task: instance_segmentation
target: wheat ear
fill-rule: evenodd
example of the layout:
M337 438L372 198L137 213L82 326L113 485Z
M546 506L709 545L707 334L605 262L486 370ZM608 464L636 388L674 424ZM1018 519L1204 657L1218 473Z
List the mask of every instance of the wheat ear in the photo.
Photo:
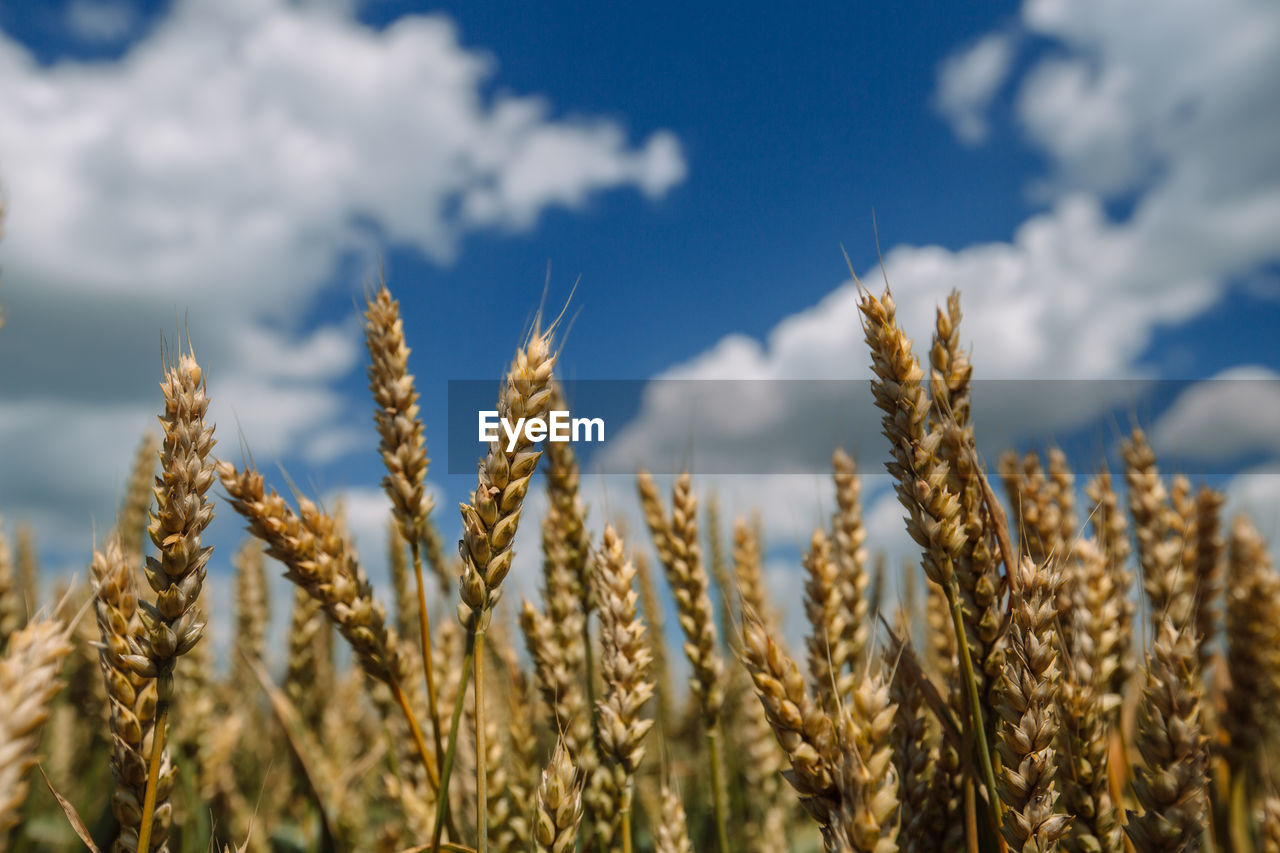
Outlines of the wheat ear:
M136 452L128 483L118 513L116 528L125 557L131 565L142 565L144 540L153 493L152 489L157 457L160 448L158 437L149 429L143 435Z
M1091 539L1078 539L1072 552L1077 562L1073 587L1064 589L1062 595L1070 597L1071 606L1067 616L1075 622L1058 698L1063 766L1059 774L1064 810L1075 817L1061 845L1072 853L1122 853L1123 841L1115 805L1109 788L1110 730L1121 702L1121 696L1109 692L1117 662L1119 603L1105 556Z
M742 630L744 663L751 675L766 716L792 768L785 776L800 798L801 803L822 829L830 826L840 803L831 759L836 749L835 732L830 718L807 694L804 678L796 665L773 640L759 621L750 614L745 614Z
M835 782L841 798L841 813L833 834L852 853L895 853L898 849L898 778L893 761L892 732L897 708L890 700L889 684L879 673L866 673L851 692L848 703L841 713L837 732L840 758Z
M1038 567L1026 556L1018 566L1017 593L1014 598L1006 671L997 708L1000 718L998 749L1003 765L998 791L1009 812L1001 830L1011 849L1051 852L1068 827L1070 817L1053 812L1057 797L1055 778L1057 756L1054 744L1060 727L1055 704L1059 674L1057 639L1055 625L1061 577L1054 564Z
M582 781L573 764L563 740L558 740L547 767L543 772L537 793L534 833L537 851L541 853L568 853L574 849L578 828L582 815Z
M597 703L601 750L617 763L617 787L624 791L621 818L622 847L626 853L631 851L631 782L644 755L643 741L653 721L640 718L641 709L653 695L654 685L647 675L652 659L645 637L645 627L637 615L633 563L625 558L623 542L611 525L606 525L596 568L596 595L600 606L602 647L602 668L607 694Z
M974 654L966 628L965 604L956 575L956 562L970 543L960 502L948 482L952 468L939 453L945 435L959 457L969 458L966 438L955 429L926 429L932 407L924 391L922 371L912 351L912 344L896 321L896 307L888 289L880 299L865 291L860 306L866 342L871 352L874 378L872 388L876 405L883 411L882 428L891 445L892 458L885 466L896 481L895 490L907 513L907 530L923 551L922 565L928 579L941 586L946 595L956 639L963 691L975 744L976 760L990 797L990 818L998 826L1002 818L995 804L996 780L981 699L980 671L974 669Z
M368 369L369 387L377 407L374 416L380 438L379 450L387 471L382 483L392 505L392 511L401 535L409 544L416 584L421 655L428 709L437 762L443 761L443 747L431 650L431 637L422 564L422 544L427 535L432 502L426 490L425 478L429 463L413 374L408 373L409 348L406 343L398 305L384 284L368 300L365 318L366 343L371 362Z
M140 676L156 679L157 695L155 730L138 843L139 850L149 850L170 705L174 695L173 671L178 657L189 651L201 638L205 625L197 604L212 548L201 544L202 533L213 515L213 506L206 494L214 481L213 428L203 423L208 404L202 370L191 353L182 353L167 369L162 387L165 399L160 471L155 486L156 508L151 515L148 533L160 556L148 556L144 574L156 595L155 604L140 603L143 634L133 642L133 653L125 659Z
M499 599L501 585L511 567L513 544L529 484L541 454L523 429L509 445L494 440L479 467L478 483L469 503L460 504L464 533L458 548L464 564L459 584L458 618L468 630L469 646L473 651L477 754L477 799L480 853L487 853L488 835L484 815L487 808L484 772L484 639L493 608ZM504 382L497 408L499 418L514 425L522 418L540 417L552 397L551 380L556 357L552 350L551 331L535 327L524 347L518 351ZM447 784L448 772L441 774Z
M1239 516L1233 523L1230 540L1227 577L1226 636L1226 665L1230 680L1225 710L1219 719L1228 741L1227 756L1234 776L1244 779L1247 789L1253 790L1259 778L1260 765L1257 745L1276 724L1274 709L1280 700L1280 575L1275 572L1264 540L1246 516Z
M148 759L153 741L156 705L156 681L140 676L125 660L143 629L138 609L136 574L118 540L112 537L101 550L95 551L91 562L97 622L100 634L99 658L110 704L110 723L112 739L111 770L115 785L111 806L121 828L120 835L113 849L119 853L136 851L148 776ZM171 811L168 800L176 776L166 752L162 757L155 806L157 829L153 850L165 849Z
M63 659L73 650L68 629L57 619L35 619L11 636L5 655L0 660L0 704L7 710L0 718L0 851L5 850L9 830L19 824L28 789L26 773L36 762L36 751L41 729L49 717L52 700L64 686L59 674Z
M868 597L871 575L868 569L868 553L865 546L866 532L862 517L861 482L854 459L842 449L837 449L831 457L836 494L836 511L832 518L831 544L833 557L837 568L840 596L845 613L842 643L846 648L850 668L856 668L866 659L870 633L870 602Z
M1195 646L1189 631L1180 631L1166 618L1161 624L1148 662L1147 683L1139 718L1137 745L1146 766L1138 769L1132 789L1142 812L1130 811L1125 831L1138 852L1199 849L1201 835L1207 819L1206 746L1201 730L1201 697Z
M686 813L678 791L664 781L661 787L661 809L660 822L657 826L654 841L654 853L693 853L693 847L689 838Z

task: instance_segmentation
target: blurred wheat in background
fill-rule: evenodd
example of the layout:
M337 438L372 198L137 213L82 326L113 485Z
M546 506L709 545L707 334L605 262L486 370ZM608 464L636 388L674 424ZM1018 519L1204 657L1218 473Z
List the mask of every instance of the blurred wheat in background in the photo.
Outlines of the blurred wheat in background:
M567 444L491 446L457 524L434 510L426 491L427 449L398 305L384 285L367 297L366 338L386 497L392 589L374 590L337 507L275 493L250 458L215 460L202 371L191 348L175 349L162 366L161 438L143 438L115 525L86 560L88 582L43 600L30 534L0 540L0 850L291 851L301 850L668 851L1217 851L1280 853L1280 582L1261 536L1246 517L1223 518L1221 494L1162 471L1141 429L1124 444L1126 510L1106 469L1079 488L1061 451L999 460L1004 504L976 447L958 293L941 306L925 364L899 325L892 293L862 292L861 317L896 488L919 557L886 595L883 564L868 551L855 460L833 447L831 524L814 529L803 559L806 642L792 650L763 582L759 518L725 519L687 471L674 479L670 502L645 470L636 482L649 540L581 500L576 456ZM204 642L201 590L210 553L200 534L219 503L242 516L250 535L236 554L234 659L218 668ZM561 405L555 324L536 325L516 348L497 406L514 419ZM502 595L515 548L533 548L536 536L517 530L533 484L545 482L541 600L506 605ZM283 671L273 674L263 662L271 614L264 556L277 560L294 586ZM662 594L648 549L662 568L684 644L664 646ZM687 688L672 675L681 652L689 659Z

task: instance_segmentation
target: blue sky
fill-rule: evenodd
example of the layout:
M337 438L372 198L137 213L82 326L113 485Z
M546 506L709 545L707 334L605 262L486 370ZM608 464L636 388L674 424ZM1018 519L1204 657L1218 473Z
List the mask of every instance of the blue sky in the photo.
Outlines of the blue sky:
M160 338L186 323L211 380L222 451L236 456L237 426L261 463L280 462L303 487L346 496L375 575L380 569L378 469L354 305L379 257L403 306L432 447L443 440L446 381L498 376L540 300L550 264L549 304L560 306L578 280L562 371L576 378L865 378L867 364L840 245L861 276L876 270L872 211L907 329L923 343L933 306L960 286L979 376L1010 379L1211 378L1247 365L1255 384L1190 386L1178 404L1143 413L1167 452L1196 456L1207 427L1233 441L1238 499L1254 507L1280 494L1266 466L1280 450L1258 413L1279 410L1274 371L1280 370L1280 101L1267 82L1280 76L1280 14L1271 3L1232 0L1214 11L1192 2L810 4L784 13L766 4L302 3L194 0L165 4L77 2L0 5L0 186L9 205L0 290L9 321L0 336L0 450L10 462L0 492L5 523L34 522L50 564L70 568L86 561L93 527L109 523L138 433L157 409ZM797 541L827 497L812 483L725 486L734 509L761 502L782 541ZM631 446L661 453L683 440L659 400L628 425ZM1070 431L1049 406L1009 428L1008 440ZM441 522L450 533L468 481L438 472ZM589 497L628 513L626 483L588 484ZM898 522L891 498L868 507L888 543ZM233 545L239 527L224 509L213 539ZM1243 397L1241 423L1212 421Z

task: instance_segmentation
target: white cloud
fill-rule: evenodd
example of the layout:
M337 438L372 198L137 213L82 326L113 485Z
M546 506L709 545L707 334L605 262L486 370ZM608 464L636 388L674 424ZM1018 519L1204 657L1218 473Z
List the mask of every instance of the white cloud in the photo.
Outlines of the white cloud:
M628 187L654 199L682 180L686 168L678 141L665 130L635 142L615 120L561 117L543 97L490 92L497 65L492 57L463 46L452 23L443 16L406 16L380 31L356 23L347 4L249 0L181 0L117 61L40 64L23 46L0 34L0 175L8 213L3 251L6 326L0 338L0 398L8 415L0 421L0 451L7 459L45 460L38 488L62 525L41 530L45 542L86 541L89 515L108 522L137 436L157 410L161 336L191 338L209 378L221 450L234 457L237 430L266 461L298 454L315 463L350 451L356 423L336 382L350 375L362 354L357 323L308 326L317 297L350 255L370 257L385 242L415 249L443 264L451 261L463 236L480 230L528 230L550 208L580 209L601 191ZM106 6L81 2L69 12L83 36L107 34ZM32 499L11 475L0 490L0 510L22 516Z
M1228 461L1259 452L1280 455L1280 436L1274 427L1280 420L1280 375L1266 368L1243 366L1224 371L1216 376L1188 387L1161 417L1152 433L1152 442L1158 452L1175 454L1199 460Z
M935 246L898 246L884 256L901 323L926 358L936 308L954 287L963 293L962 341L972 349L976 377L974 415L988 458L1019 436L1048 436L1085 423L1138 391L1139 383L1051 383L1047 380L1141 378L1134 366L1159 327L1184 322L1225 296L1231 279L1280 257L1280 157L1273 143L1280 131L1280 107L1272 82L1280 77L1280 7L1242 1L1209 10L1197 4L1027 3L1024 26L1059 43L1010 85L1032 141L1048 155L1058 193L1047 210L1024 221L1008 240L950 250ZM851 444L874 467L886 452L875 412L862 409L841 418L822 384L778 383L772 399L704 404L705 395L654 391L610 452L670 463L693 449L694 459L724 465L751 458L754 471L789 463L793 444ZM781 320L760 342L732 334L664 377L748 380L870 378L869 362L857 312L858 293L847 281L813 307ZM1123 185L1137 193L1131 216L1119 222L1106 214L1106 193ZM1069 89L1049 87L1045 81L1075 74ZM995 391L993 379L1033 380ZM872 268L862 276L878 292L880 270ZM712 414L692 425L691 412ZM1184 47L1203 64L1189 63Z
M989 132L987 112L998 91L1007 79L1015 52L1015 41L1009 33L994 33L985 36L969 47L948 57L940 67L933 106L948 121L957 137L965 144L974 145L984 142Z

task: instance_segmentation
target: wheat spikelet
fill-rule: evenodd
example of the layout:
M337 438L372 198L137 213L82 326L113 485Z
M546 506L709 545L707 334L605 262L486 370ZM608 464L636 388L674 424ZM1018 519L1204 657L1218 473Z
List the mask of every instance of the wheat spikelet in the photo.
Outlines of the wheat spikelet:
M585 616L589 616L595 605L593 597L595 591L591 580L590 536L585 527L586 510L579 495L579 468L571 442L548 442L546 451L547 461L545 473L547 493L549 499L548 518L554 518L563 538L567 567L573 579L572 589L576 593ZM553 380L550 385L552 393L549 408L556 410L567 410L560 384Z
M1230 683L1226 698L1226 708L1219 721L1228 739L1227 756L1233 768L1250 780L1256 779L1259 765L1258 745L1269 731L1274 733L1276 704L1280 699L1280 577L1274 570L1264 541L1247 517L1239 516L1233 523L1228 557L1226 623L1226 660Z
M1176 625L1186 625L1192 614L1192 568L1181 565L1182 543L1175 535L1172 522L1174 513L1169 504L1168 493L1161 480L1153 452L1142 430L1135 428L1130 440L1125 442L1122 449L1126 464L1126 479L1129 489L1129 503L1138 545L1137 551L1153 629L1158 631L1160 624L1166 617Z
M780 632L781 622L772 605L765 581L761 556L761 545L758 524L740 518L735 520L733 528L733 559L734 575L743 613L751 613L765 625L766 629L775 634Z
M597 764L593 740L592 711L584 689L585 650L582 641L585 616L581 606L582 596L576 586L577 580L570 567L562 530L549 515L543 522L544 586L545 612L539 611L528 602L524 603L520 617L520 623L535 670L536 684L555 724L578 766L585 785L590 788L587 805L591 817L595 817L593 794L598 794L598 786L591 788Z
M232 560L236 570L236 630L233 654L233 667L236 673L234 681L244 689L251 691L254 684L254 677L243 661L244 655L255 661L264 659L266 634L270 620L270 609L268 588L261 545L255 538L244 541Z
M665 619L648 558L643 550L636 549L630 556L636 571L640 608L644 623L649 627L648 642L652 660L651 671L655 689L656 706L655 721L660 730L667 731L672 724L672 681L664 636Z
M1009 847L1020 851L1051 851L1054 847L1067 828L1069 818L1053 812L1057 796L1055 786L1056 752L1053 745L1059 729L1055 703L1059 673L1055 623L1060 576L1052 564L1038 568L1026 556L1018 566L1020 594L1015 597L1009 641L1010 648L997 711L1001 717L997 749L1004 765L998 783L1000 797L1008 808L1002 830Z
M889 682L890 698L897 708L892 731L893 756L899 782L900 820L899 846L903 853L927 853L940 849L948 821L945 799L938 796L937 788L947 783L940 767L939 747L932 742L922 686L913 667L899 666L902 650L892 642L885 655L885 664L893 674Z
M821 529L815 529L803 563L806 569L805 607L811 631L807 639L808 663L810 679L823 706L832 715L841 700L853 687L851 648L847 640L846 621L849 617L842 594L840 575L825 534Z
M1143 812L1130 811L1126 832L1138 853L1200 849L1200 835L1207 819L1206 752L1199 721L1201 700L1195 646L1189 631L1178 631L1168 619L1161 623L1148 664L1147 680L1136 741L1145 765L1137 770L1132 790Z
M304 587L297 585L294 589L289 631L284 691L309 729L318 729L324 706L324 696L313 687L319 679L321 648L320 638L325 619L321 603L310 595Z
M266 553L285 565L287 577L314 598L350 644L362 666L371 677L389 684L403 680L404 664L394 630L386 625L385 611L373 596L372 588L346 542L335 519L302 497L296 514L274 489L265 490L262 475L251 466L239 471L231 463L221 462L217 470L233 507L248 522L248 529L266 545Z
M661 563L665 566L670 565L674 558L671 549L672 530L657 486L649 471L639 470L636 476L637 488L646 522L657 554Z
M891 443L892 460L885 465L896 481L895 490L908 514L907 527L912 537L924 550L923 567L929 579L944 586L950 583L954 575L954 560L965 544L965 533L960 522L960 507L956 495L947 488L948 465L938 456L941 432L925 430L930 407L923 385L923 373L912 352L911 342L897 325L895 304L887 290L881 299L865 292L860 304L866 341L870 349L875 380L871 383L876 404L883 412L883 431Z
M1124 845L1109 785L1109 728L1114 724L1122 697L1110 692L1118 657L1116 646L1120 635L1116 628L1119 606L1105 556L1091 539L1077 540L1073 553L1078 561L1074 585L1062 593L1072 599L1070 618L1076 620L1059 694L1060 742L1064 763L1059 775L1064 810L1075 817L1061 845L1073 853L1120 853Z
M822 828L829 826L840 804L831 758L836 752L835 732L830 718L807 694L804 679L796 665L775 643L758 620L747 614L742 628L744 662L751 675L767 718L792 768L784 775L798 794L804 807Z
M1118 498L1113 488L1110 473L1104 468L1086 484L1085 492L1094 505L1092 520L1094 538L1105 559L1111 587L1110 601L1115 609L1114 629L1115 635L1111 654L1113 669L1105 692L1120 697L1134 672L1133 631L1133 619L1136 607L1129 594L1133 579L1127 568L1130 546L1125 514L1120 510Z
M136 452L129 480L118 512L116 528L125 557L131 565L140 565L143 557L143 545L152 498L152 486L157 456L160 449L158 440L154 433L148 430L143 436Z
M1280 853L1280 797L1270 793L1263 800L1259 822L1262 828L1261 853Z
M948 296L946 312L941 307L936 310L935 328L930 354L930 387L935 406L936 423L949 414L961 428L968 426L970 419L970 389L972 374L972 367L968 353L961 347L959 333L962 316L959 291L953 290Z
M541 452L533 448L526 432L521 430L509 452L502 441L493 441L479 468L478 484L470 503L460 504L464 533L459 549L463 562L458 610L459 620L472 631L485 630L499 595L499 587L510 569L513 555L511 548L517 530L526 493ZM497 408L499 418L513 424L523 417L538 417L545 411L551 396L550 384L555 357L551 350L550 331L544 333L535 328L527 343L518 353L507 374Z
M769 853L787 848L786 829L793 802L781 786L784 757L760 702L752 689L737 694L738 710L733 716L735 737L731 741L742 750L741 776L743 790L751 793L749 822L744 833L749 853Z
M581 789L582 782L570 758L563 740L557 742L547 767L543 772L537 794L534 834L537 850L547 853L566 853L573 850L582 813Z
M405 341L398 303L383 283L378 289L367 301L364 329L370 360L368 371L369 387L377 407L374 416L380 438L379 450L388 473L383 478L382 485L392 503L392 510L404 539L412 544L421 541L432 502L424 487L428 462L414 379L408 371L409 349Z
M846 648L850 667L855 669L866 657L870 632L868 590L871 578L867 568L866 530L863 524L861 501L861 484L854 459L841 449L837 449L832 456L833 475L836 491L836 511L833 515L831 540L833 557L838 571L838 584L844 618L842 645Z
M602 750L619 764L628 778L634 774L644 754L643 740L653 721L640 718L640 711L653 693L653 684L647 676L652 657L645 639L645 627L636 614L636 594L633 588L635 566L624 556L622 540L611 526L606 525L597 563L597 597L600 604L602 647L602 670L606 687L606 697L596 703L600 721L599 735Z
M689 839L685 809L677 791L664 782L661 788L661 813L654 840L654 853L693 853L693 848Z
M688 471L678 477L673 490L670 545L672 562L666 566L667 576L675 597L678 617L686 640L685 651L693 670L689 683L704 716L704 725L710 729L719 717L724 702L723 665L717 647L716 631L708 589L709 581L706 570L702 563L697 523L697 501Z
M1221 512L1226 499L1224 493L1202 486L1196 495L1194 503L1195 546L1190 565L1195 597L1195 609L1194 622L1198 636L1203 641L1197 646L1201 672L1206 669L1212 654L1211 640L1217 633L1217 623L1221 613L1221 576L1224 563L1225 543L1221 533Z
M946 310L937 309L933 342L930 352L932 404L929 430L942 436L937 451L946 464L945 488L958 499L964 543L954 562L956 590L978 691L989 705L1005 664L999 641L1004 622L1004 580L997 571L995 523L985 502L981 472L976 468L976 448L971 418L971 391L972 369L968 354L960 347L959 328L961 320L960 295L954 290L948 297ZM958 705L964 698L958 691L952 694Z
M1072 542L1078 537L1079 520L1075 511L1075 479L1064 452L1059 447L1050 447L1047 453L1052 502L1056 510L1059 526L1054 536L1053 552L1061 559L1068 553Z
M878 674L866 674L852 691L848 704L841 713L838 734L839 763L836 775L836 786L841 799L841 810L838 822L833 827L833 834L842 845L839 849L862 853L895 853L898 849L898 778L893 762L892 732L897 708L890 700L888 683Z
M64 685L58 674L63 660L72 649L67 630L59 620L36 618L11 636L6 652L0 660L0 706L6 710L0 717L0 851L6 850L9 831L20 823L22 807L28 792L27 772L37 760L36 750L41 728L50 716L51 702Z
M212 547L201 545L201 534L213 516L213 506L205 495L214 482L213 426L205 427L204 416L208 406L202 370L190 353L179 355L176 364L167 365L163 388L165 400L160 472L155 481L156 509L151 513L148 534L160 557L147 557L145 575L156 596L155 606L141 604L140 614L145 631L127 660L141 676L157 679L157 703L162 711L173 695L172 671L178 657L190 650L202 636L204 627L198 601Z
M1052 554L1061 554L1061 550L1055 551L1061 527L1058 509L1054 501L1055 491L1047 476L1036 453L1030 451L1020 459L1011 451L1001 455L998 465L999 473L1004 483L1008 499L1013 511L1014 525L1019 534L1022 551L1038 564L1046 562Z
M395 623L398 634L409 645L420 645L418 603L414 586L415 582L410 573L410 569L406 560L406 543L400 531L400 525L393 515L387 528L388 562L395 608Z

